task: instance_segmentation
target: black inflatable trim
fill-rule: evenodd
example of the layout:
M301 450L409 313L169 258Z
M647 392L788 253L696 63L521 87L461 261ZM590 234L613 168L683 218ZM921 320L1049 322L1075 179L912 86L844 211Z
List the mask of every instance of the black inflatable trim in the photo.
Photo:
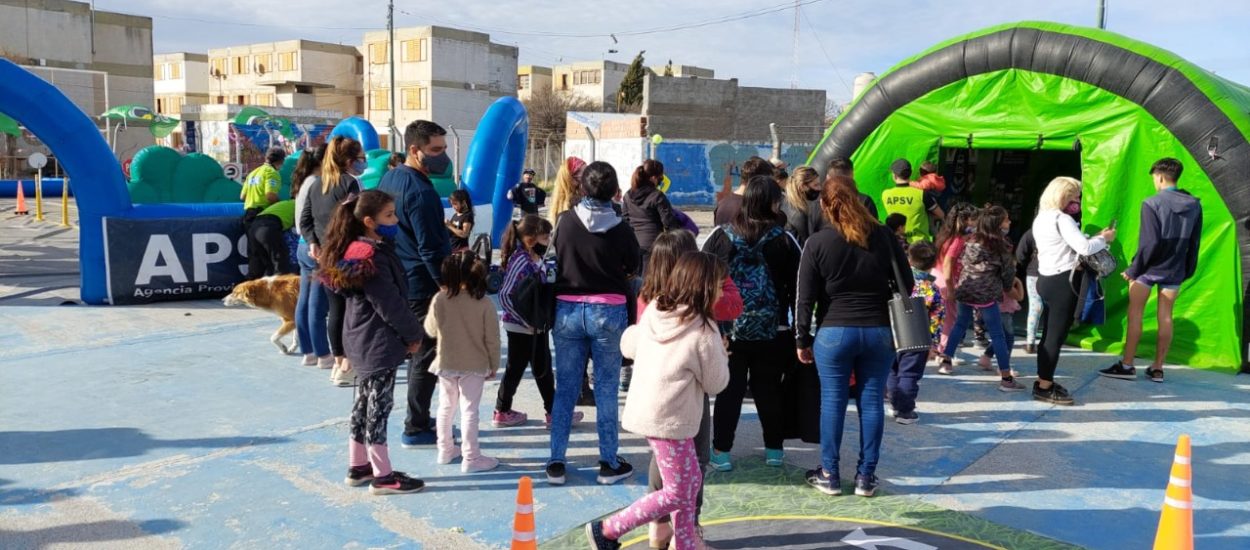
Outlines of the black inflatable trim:
M812 166L823 174L830 159L851 156L867 137L896 110L934 90L972 76L1009 69L1018 69L1061 76L1093 85L1137 103L1169 129L1198 162L1224 200L1235 221L1241 262L1243 291L1242 372L1250 372L1246 352L1250 332L1250 244L1250 145L1243 134L1209 97L1179 71L1150 58L1115 45L1080 36L1020 27L1016 27L953 44L923 57L880 78L832 129L813 157ZM1219 144L1216 157L1207 151L1214 137Z

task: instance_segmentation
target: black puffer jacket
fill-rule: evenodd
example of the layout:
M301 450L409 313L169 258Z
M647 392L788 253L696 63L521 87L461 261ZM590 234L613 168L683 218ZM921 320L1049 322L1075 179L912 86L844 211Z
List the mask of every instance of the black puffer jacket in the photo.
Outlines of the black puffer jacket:
M423 327L407 305L407 278L401 262L390 243L361 240L350 244L343 258L334 266L324 266L319 276L329 289L346 297L343 337L345 354L357 375L363 378L398 366L408 355L406 347L408 343L423 341L426 336Z
M653 243L662 232L682 227L666 195L654 186L644 186L629 191L624 198L623 217L633 230L644 258L648 257Z

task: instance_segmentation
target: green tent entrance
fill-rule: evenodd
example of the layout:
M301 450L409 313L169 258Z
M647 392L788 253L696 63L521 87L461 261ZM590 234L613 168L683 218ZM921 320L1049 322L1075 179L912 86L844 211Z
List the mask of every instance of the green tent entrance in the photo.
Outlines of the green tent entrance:
M887 169L895 158L908 158L913 164L960 154L994 158L992 171L1003 169L1004 156L1022 158L1038 177L1064 170L1083 181L1083 224L1087 232L1099 230L1115 220L1120 233L1112 249L1123 267L1136 251L1141 202L1155 192L1147 171L1158 158L1175 157L1186 166L1180 186L1200 199L1205 212L1198 274L1184 285L1176 309L1175 338L1168 357L1171 362L1233 373L1245 368L1246 332L1245 328L1250 256L1250 88L1226 81L1163 50L1109 32L1049 23L1026 22L989 28L942 43L895 66L867 88L833 124L808 162L822 172L831 158L848 157L854 161L861 190L880 199L880 192L892 184ZM1071 342L1099 351L1120 352L1126 319L1127 293L1122 279L1107 278L1107 323L1075 330ZM1040 188L1033 182L1012 191L1020 194L1013 223L1022 228L1030 223ZM1154 301L1147 307L1141 355L1153 355Z

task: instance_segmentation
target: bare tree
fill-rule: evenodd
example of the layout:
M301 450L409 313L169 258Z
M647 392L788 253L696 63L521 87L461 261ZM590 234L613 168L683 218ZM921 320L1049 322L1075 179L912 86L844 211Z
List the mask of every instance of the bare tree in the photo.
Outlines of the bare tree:
M827 98L825 107L824 124L827 126L831 125L842 112L843 110L843 105L833 98Z
M567 113L571 111L599 111L597 105L590 99L575 93L559 93L547 88L540 88L535 91L529 100L523 102L527 110L531 134L563 134L566 126Z

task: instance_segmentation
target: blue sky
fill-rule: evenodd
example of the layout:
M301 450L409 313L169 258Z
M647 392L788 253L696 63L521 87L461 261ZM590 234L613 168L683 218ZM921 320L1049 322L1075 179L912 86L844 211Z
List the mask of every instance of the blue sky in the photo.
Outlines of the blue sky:
M794 63L794 11L791 7L756 17L686 29L627 36L632 31L680 26L791 5L783 0L637 0L633 1L463 0L452 2L397 0L397 26L440 24L490 32L494 41L520 46L521 64L545 65L604 57L627 63L638 50L645 50L648 63L656 66L669 61L713 68L720 78L737 77L743 85L788 87L796 76L800 88L825 88L833 99L848 101L854 75L867 71L881 73L899 61L948 38L996 24L1025 20L1041 20L1095 26L1097 0L806 0L799 19L798 64ZM204 51L211 47L296 38L359 45L364 29L385 28L386 0L96 0L97 8L155 17L155 52ZM1107 29L1166 49L1227 78L1250 86L1250 0L1107 0ZM618 43L604 35L616 32Z

